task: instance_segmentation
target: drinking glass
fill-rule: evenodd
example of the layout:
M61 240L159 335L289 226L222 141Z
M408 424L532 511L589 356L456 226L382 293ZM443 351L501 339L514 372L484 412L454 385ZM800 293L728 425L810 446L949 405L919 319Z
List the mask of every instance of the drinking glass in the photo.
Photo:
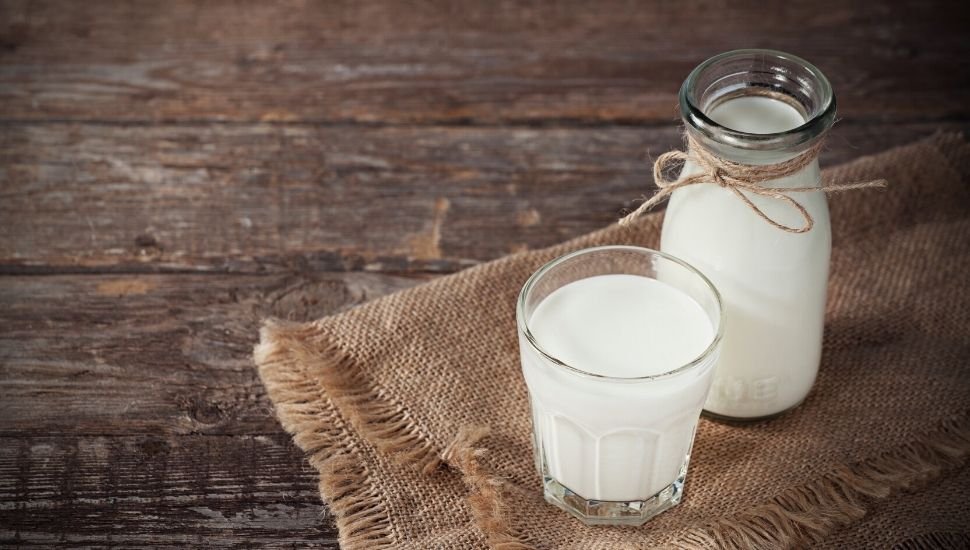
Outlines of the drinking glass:
M639 525L681 501L696 426L709 389L718 354L723 324L721 302L717 290L703 274L681 260L661 252L633 246L604 246L577 251L549 262L530 277L522 289L516 307L522 371L530 394L536 467L541 476L546 500L589 524L616 524ZM537 307L557 289L584 278L611 274L626 274L654 279L688 296L701 307L711 326L711 342L698 357L657 374L633 377L613 377L596 374L594 365L569 364L550 354L535 337L530 322ZM646 363L652 359L647 348L641 358Z

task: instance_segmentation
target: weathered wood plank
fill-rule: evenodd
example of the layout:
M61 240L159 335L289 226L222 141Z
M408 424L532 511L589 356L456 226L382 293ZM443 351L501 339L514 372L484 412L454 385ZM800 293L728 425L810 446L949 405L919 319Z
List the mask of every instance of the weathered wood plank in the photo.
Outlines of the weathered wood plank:
M200 270L238 272L290 271L294 270L449 271L525 248L546 246L608 224L652 189L649 157L680 144L677 127L643 129L622 127L557 129L491 128L382 128L256 125L173 125L27 124L6 124L0 137L0 220L0 270L7 272ZM846 122L836 128L822 161L828 165L915 139L939 129L940 124L877 125ZM947 124L946 128L967 129L970 124Z
M523 248L550 244L605 225L649 188L647 151L656 154L678 143L674 93L689 69L712 53L740 46L777 47L812 59L834 80L844 118L824 159L827 164L915 139L939 127L968 129L970 74L957 66L970 52L965 17L954 4L909 1L870 6L828 0L771 11L754 1L725 8L702 2L645 5L618 1L531 6L509 4L407 5L388 2L307 3L217 2L2 2L0 12L0 274L0 352L0 546L335 546L332 523L317 498L315 476L278 426L249 359L259 319L267 314L307 320L416 283L432 272L451 271ZM76 272L170 272L166 275L63 275ZM690 27L690 41L680 41L673 30ZM408 272L407 277L359 271Z
M151 546L156 547L220 547L237 545L241 542L258 547L285 548L313 546L336 548L334 524L318 495L316 474L285 434L253 436L163 436L137 435L118 437L49 436L0 437L0 545L6 548L31 547Z
M612 0L591 5L578 0L541 5L481 2L442 3L350 2L136 2L40 2L24 0L0 4L0 119L126 120L341 121L392 123L531 123L544 121L666 123L675 118L676 90L691 68L713 53L741 47L773 47L802 55L822 68L832 79L845 111L870 120L937 120L970 115L970 73L953 66L970 56L966 12L959 3L910 1L871 3L833 1L786 3L783 9L768 9L763 2L735 2L728 5L706 2L641 3Z
M416 284L420 279L361 273L318 274L306 273L292 275L240 276L181 275L0 277L0 436L56 435L195 434L278 434L279 428L250 358L257 339L259 320L267 315L304 321L326 315L389 292Z

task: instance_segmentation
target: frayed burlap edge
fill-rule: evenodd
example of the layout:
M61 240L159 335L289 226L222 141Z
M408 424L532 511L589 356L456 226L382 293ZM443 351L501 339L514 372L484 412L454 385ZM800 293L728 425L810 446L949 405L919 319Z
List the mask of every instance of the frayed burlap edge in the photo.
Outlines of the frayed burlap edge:
M345 421L334 405L329 395L330 390L321 386L319 372L328 369L306 343L318 333L312 326L270 320L265 322L260 332L260 342L253 351L260 377L276 409L277 417L285 430L293 436L294 442L306 453L309 463L319 472L319 490L335 516L340 547L350 550L393 547L392 526L380 493L370 478L366 463L351 446L351 437Z
M369 478L365 463L352 448L346 424L352 425L366 440L398 462L430 475L443 460L458 471L469 490L466 500L476 523L491 547L500 550L532 550L526 536L513 534L509 529L503 495L504 480L490 474L478 459L486 450L476 445L489 433L485 428L463 428L444 451L439 452L407 410L377 388L343 352L334 346L319 342L320 332L314 324L297 324L267 319L260 332L261 340L254 350L254 359L282 426L308 456L308 461L320 473L320 491L336 517L340 545L346 549L391 547L394 543L390 520L380 495Z
M529 542L527 534L513 534L508 525L504 491L505 481L493 475L480 463L479 458L488 451L481 443L489 434L489 428L477 426L462 428L454 440L442 454L444 460L462 473L463 479L470 492L466 498L476 522L486 538L490 547L499 550L530 550L534 548Z
M893 545L892 550L930 550L953 549L961 549L970 548L970 534L959 532L940 532L938 533L927 533L910 538Z
M389 395L375 386L368 377L347 358L346 354L331 344L305 360L318 363L315 372L330 397L355 429L369 442L396 462L416 469L426 474L432 473L441 462L441 453L430 443L430 438L417 420L413 418L408 410Z
M938 430L876 457L851 465L838 467L811 483L785 491L767 503L720 519L705 527L689 531L671 544L674 548L691 549L703 548L734 549L791 548L817 542L862 518L872 502L886 498L896 490L912 488L940 476L944 470L961 465L970 453L970 412L944 420Z

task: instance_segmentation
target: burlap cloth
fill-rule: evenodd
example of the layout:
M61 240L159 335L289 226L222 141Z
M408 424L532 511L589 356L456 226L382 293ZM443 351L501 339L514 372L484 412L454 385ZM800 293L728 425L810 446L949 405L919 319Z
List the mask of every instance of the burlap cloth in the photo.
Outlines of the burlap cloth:
M683 503L640 527L588 527L544 502L532 455L527 394L520 370L514 315L515 298L527 277L543 263L570 250L609 242L657 247L662 213L649 215L632 227L613 226L555 247L517 254L375 300L339 315L303 325L267 320L254 356L281 423L319 471L321 496L334 512L344 548L595 548L698 547L778 548L795 546L928 548L970 542L970 474L962 465L970 448L970 148L958 134L937 136L826 171L830 181L888 178L890 189L849 193L832 197L833 253L823 363L814 391L799 408L777 419L745 425L730 425L701 419Z

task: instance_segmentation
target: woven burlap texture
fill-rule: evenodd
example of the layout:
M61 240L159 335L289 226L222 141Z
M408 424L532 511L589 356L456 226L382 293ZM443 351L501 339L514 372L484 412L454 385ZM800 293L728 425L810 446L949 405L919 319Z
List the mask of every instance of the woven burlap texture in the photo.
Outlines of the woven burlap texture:
M254 357L279 419L320 474L320 494L334 512L343 548L543 548L602 549L663 547L710 548L796 547L809 543L877 547L914 540L964 540L970 519L964 491L947 489L949 483L966 483L964 464L970 444L970 149L963 136L939 134L920 142L861 159L825 172L830 182L888 178L890 189L848 193L832 197L833 253L822 366L814 390L801 406L777 419L742 426L700 420L683 503L640 527L588 527L544 502L532 455L528 396L520 370L513 306L524 280L542 264L568 251L599 244L632 244L656 248L663 213L650 214L630 227L613 226L557 246L516 254L375 300L338 315L303 324L267 320ZM886 506L893 502L919 502L921 506Z

